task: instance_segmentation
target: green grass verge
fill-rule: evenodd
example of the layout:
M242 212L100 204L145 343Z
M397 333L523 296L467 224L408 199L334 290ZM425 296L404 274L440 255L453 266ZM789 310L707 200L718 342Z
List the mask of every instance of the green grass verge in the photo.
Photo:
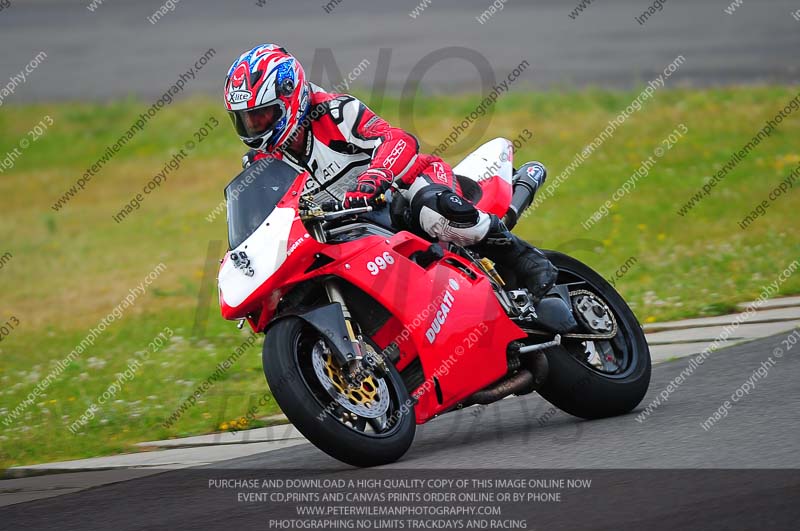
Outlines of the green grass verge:
M165 107L61 212L50 207L148 105L134 100L105 104L32 105L0 108L0 159L48 114L54 124L0 176L0 256L11 253L0 268L1 322L14 317L20 322L0 344L0 467L130 451L134 442L228 429L266 389L260 366L260 345L251 347L172 428L161 424L244 338L243 334L220 318L213 292L205 333L192 337L208 242L225 239L224 215L209 223L206 218L220 201L222 187L239 171L242 148L215 100L194 98ZM610 277L632 256L636 259L616 284L643 322L729 312L737 302L754 299L798 254L800 239L794 218L798 202L793 188L745 231L736 226L800 161L797 143L800 121L793 115L684 218L675 211L797 92L788 87L661 91L626 121L517 231L544 247L569 251ZM498 136L517 138L526 127L535 136L516 153L517 162L535 158L548 164L552 180L638 93L589 90L580 92L513 94L502 97L492 114L469 128L484 131L474 144ZM19 418L7 425L1 419L21 401L144 276L162 261L167 267L150 289L39 397ZM386 100L379 110L391 122L412 127L426 145L437 145L480 100L476 96L420 98L412 116L399 116L397 101ZM152 355L136 378L126 384L76 436L67 429L166 325L176 333L167 347ZM118 224L111 219L213 115L221 123L127 220ZM618 188L681 122L689 131L612 210L611 214L587 231L580 226ZM800 293L800 276L793 276L781 286L781 294ZM455 164L463 155L467 148L446 151L444 158ZM278 412L271 402L258 411L265 416Z

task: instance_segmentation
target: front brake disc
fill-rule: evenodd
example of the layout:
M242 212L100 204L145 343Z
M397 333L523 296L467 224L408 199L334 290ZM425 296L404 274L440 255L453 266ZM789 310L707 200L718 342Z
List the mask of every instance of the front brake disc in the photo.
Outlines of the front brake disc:
M367 418L377 418L383 416L388 410L390 403L390 398L388 388L384 380L370 375L358 381L359 385L350 385L344 377L341 370L336 364L332 355L320 340L313 346L312 355L312 362L315 374L320 382L331 397L342 407L359 416Z

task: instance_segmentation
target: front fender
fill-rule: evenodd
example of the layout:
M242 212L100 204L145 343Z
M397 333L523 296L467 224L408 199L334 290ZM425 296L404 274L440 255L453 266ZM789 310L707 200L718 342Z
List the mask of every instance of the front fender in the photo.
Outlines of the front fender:
M271 321L265 328L264 333L268 333L270 328L277 322L290 317L299 318L318 331L327 341L332 350L335 357L340 366L344 366L356 357L353 347L353 343L350 341L341 306L338 302L334 302L308 310L290 311L282 314Z

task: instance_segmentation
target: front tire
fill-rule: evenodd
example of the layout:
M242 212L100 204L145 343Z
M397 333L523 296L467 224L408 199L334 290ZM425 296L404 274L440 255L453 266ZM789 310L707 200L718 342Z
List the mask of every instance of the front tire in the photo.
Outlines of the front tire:
M322 335L299 318L287 317L277 322L267 331L262 357L265 376L276 402L295 427L318 448L338 460L357 467L371 467L395 462L405 454L413 441L416 426L413 406L402 380L392 364L387 362L388 373L382 380L381 389L388 393L384 398L390 400L385 416L387 427L384 429L367 427L367 419L359 417L343 407L332 398L313 367L313 348L319 348ZM379 419L369 418L370 427Z
M606 304L615 317L618 327L616 337L605 342L609 345L603 345L608 356L613 356L612 370L603 371L589 364L585 358L586 342L565 339L561 346L549 349L545 352L549 366L548 379L539 391L544 398L560 409L572 415L587 419L593 419L619 415L630 412L640 403L648 390L651 372L651 358L643 330L629 306L606 280L582 262L559 252L545 251L546 255L559 270L558 284L570 283L570 292L579 289L590 291Z

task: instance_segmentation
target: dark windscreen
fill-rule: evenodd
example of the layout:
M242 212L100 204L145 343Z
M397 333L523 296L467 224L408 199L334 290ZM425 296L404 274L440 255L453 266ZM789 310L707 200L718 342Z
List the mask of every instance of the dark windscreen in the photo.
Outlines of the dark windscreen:
M225 189L225 196L227 203L227 216L229 243L230 249L234 249L253 233L272 211L277 203L285 194L297 177L299 173L286 163L276 159L269 158L260 160L246 169L231 181Z

